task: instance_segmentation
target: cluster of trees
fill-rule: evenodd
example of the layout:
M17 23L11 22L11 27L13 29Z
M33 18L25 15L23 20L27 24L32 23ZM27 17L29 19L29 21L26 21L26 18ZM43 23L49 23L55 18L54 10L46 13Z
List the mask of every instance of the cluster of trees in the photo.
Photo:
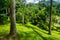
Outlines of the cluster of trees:
M0 24L3 22L7 23L5 22L8 18L9 17L10 17L10 21L11 25L10 30L10 35L16 35L17 31L16 33L16 21L18 23L27 24L25 23L29 22L34 25L37 25L38 27L49 31L49 34L51 34L51 26L52 20L52 16L57 14L58 16L60 12L59 9L60 11L59 7L60 9L60 4L59 6L60 3L56 4L57 5L53 4L52 6L52 0L49 2L51 3L48 3L44 1L44 3L40 2L36 4L28 3L30 4L25 4L26 1L24 0L16 0L16 3L15 0L4 0L6 1L1 0L0 3L0 5L3 5L1 6L0 7L0 14L1 12L0 16L1 20L0 18ZM49 4L51 5L46 5ZM8 2L9 2L9 3L8 4ZM53 1L53 3L54 3L54 2ZM48 21L48 22L47 23L47 21Z
M29 4L23 4L23 2L21 4L19 4L19 6L17 7L17 11L16 12L17 12L17 19L16 20L17 20L17 22L23 23L24 24L24 23L30 22L31 24L36 25L40 28L44 29L49 31L49 34L51 34L51 30L52 28L51 28L51 23L53 23L51 22L53 18L52 18L54 15L59 15L59 12L56 11L59 11L59 9L58 9L58 4L60 4L60 3L57 3L57 2L53 1L52 0L48 2L48 1L46 2L45 1L42 1L42 2L40 1L39 3L36 4L29 3ZM18 1L20 3L20 1ZM56 3L54 4L54 3ZM49 21L47 22L47 21ZM53 3L52 2L53 2ZM48 4L48 5L47 5ZM53 4L53 5L52 4Z

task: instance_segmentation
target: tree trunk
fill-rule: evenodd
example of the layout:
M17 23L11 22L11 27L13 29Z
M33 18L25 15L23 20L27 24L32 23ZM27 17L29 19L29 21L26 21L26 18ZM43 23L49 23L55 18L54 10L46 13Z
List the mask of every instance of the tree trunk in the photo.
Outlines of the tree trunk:
M50 2L50 15L49 26L49 33L51 36L51 27L52 15L52 0Z
M6 15L8 12L7 11L7 7L6 10Z
M23 12L22 19L22 23L24 26L24 14Z
M11 36L16 35L16 20L15 9L15 0L10 0L11 4L10 5L10 19L11 23L10 30L10 35L13 35Z

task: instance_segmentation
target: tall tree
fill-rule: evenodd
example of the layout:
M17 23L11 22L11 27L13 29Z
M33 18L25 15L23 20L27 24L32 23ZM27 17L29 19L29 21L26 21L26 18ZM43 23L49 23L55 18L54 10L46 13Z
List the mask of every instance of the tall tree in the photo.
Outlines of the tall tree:
M20 7L17 8L21 8L22 12L22 24L24 24L25 20L24 21L25 17L23 16L25 16L24 12L26 1L27 0L17 0L20 4L19 3ZM22 6L21 7L21 5L22 5Z
M52 15L52 0L50 2L50 15L49 19L50 17L49 26L49 33L51 36L51 27Z
M23 12L22 19L22 24L24 24L25 20L24 22L25 17L23 16L25 16ZM26 0L22 0L23 5L26 6ZM24 6L23 9L24 11Z
M16 36L16 21L15 10L15 0L10 0L10 18L11 24L10 31L10 35L14 36L15 34Z

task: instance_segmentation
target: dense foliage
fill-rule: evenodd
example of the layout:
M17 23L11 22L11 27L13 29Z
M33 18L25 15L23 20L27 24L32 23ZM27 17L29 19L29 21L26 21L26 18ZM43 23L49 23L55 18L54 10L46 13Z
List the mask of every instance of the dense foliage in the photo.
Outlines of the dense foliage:
M25 4L23 2L22 3L18 5L18 7L17 7L17 22L19 22L22 23L22 20L23 20L23 15L24 15L24 23L30 22L31 24L38 26L39 28L45 29L45 30L48 30L49 22L48 21L49 21L49 17L50 15L49 15L49 11L51 10L49 8L50 6L46 4L49 4L48 2L44 2L44 3L40 2L38 4L32 4L30 3L30 4ZM53 8L53 11L52 11L52 21L53 23L56 21L53 21L53 20L55 20L54 18L55 18L54 15L60 15L59 13L59 10L58 7L60 3L57 4L56 2L53 2L53 7L52 8ZM20 3L19 1L18 3ZM55 3L55 4L54 4ZM56 4L56 5L55 4Z
M10 1L8 0L0 0L0 6L1 4L0 9L0 24L6 24L8 20L8 15L7 17L6 9L9 8L10 4Z
M0 14L0 24L6 24L8 20L8 18L6 14Z

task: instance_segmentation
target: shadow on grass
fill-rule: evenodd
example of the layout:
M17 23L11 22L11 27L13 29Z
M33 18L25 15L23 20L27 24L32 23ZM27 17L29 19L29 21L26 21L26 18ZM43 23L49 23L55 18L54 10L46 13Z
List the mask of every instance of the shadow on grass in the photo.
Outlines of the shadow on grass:
M49 33L41 30L37 27L37 28L29 25L25 25L25 27L32 28L33 31L37 34L44 40L60 40L60 39L57 38L52 36L52 35L48 35L48 34ZM42 36L45 34L46 34L49 36L46 37ZM37 30L37 31L36 32L36 30ZM38 31L39 31L39 32L38 33ZM43 33L44 34L42 34L42 33Z
M46 34L48 34L47 30L46 32L41 30L44 30L42 29L41 29L36 26L34 27L30 25L26 25L24 26L30 28L35 29L42 32Z
M33 32L22 32L22 33L16 36L16 37L4 36L1 37L0 40L37 40L36 37L40 40L37 35Z
M46 38L46 37L42 36L42 33L45 33L44 31L41 31L40 29L29 26L24 26L30 28L33 30L33 32L22 32L15 37L3 36L0 37L0 40L41 40L39 38L42 38L42 40L55 40L57 38L49 36ZM37 37L38 39L35 38ZM40 32L42 32L41 34ZM38 32L39 31L39 32ZM46 34L47 34L47 33ZM44 34L43 34L44 35ZM39 38L38 38L39 37Z
M41 34L36 31L37 30L42 32L42 31L36 28L32 27L28 25L25 25L25 27L32 28L32 30L44 40L48 40L46 38L41 35Z
M43 40L48 40L46 38L42 36L42 35L35 30L33 28L33 31L39 35L39 37L40 35Z

